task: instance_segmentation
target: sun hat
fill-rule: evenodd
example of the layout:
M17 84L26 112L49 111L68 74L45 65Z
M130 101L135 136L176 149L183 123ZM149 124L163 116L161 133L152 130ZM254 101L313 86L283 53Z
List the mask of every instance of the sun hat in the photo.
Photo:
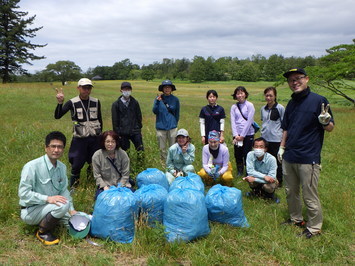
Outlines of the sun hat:
M292 69L291 69L284 73L283 76L286 78L288 78L291 74L296 73L304 74L306 77L307 75L304 69L300 68L294 68Z
M80 86L84 86L89 85L93 87L92 82L90 79L86 78L81 78L78 82L78 87Z
M81 239L87 236L90 230L91 225L91 221L89 217L90 216L85 213L79 212L69 218L69 234L75 238L77 239Z
M188 137L189 135L187 130L182 128L183 129L179 129L177 132L177 135L175 136L181 136Z
M173 83L169 80L164 80L161 85L160 84L158 90L161 91L163 91L163 87L166 86L170 86L172 87L172 91L175 91L176 89L175 85L173 85Z

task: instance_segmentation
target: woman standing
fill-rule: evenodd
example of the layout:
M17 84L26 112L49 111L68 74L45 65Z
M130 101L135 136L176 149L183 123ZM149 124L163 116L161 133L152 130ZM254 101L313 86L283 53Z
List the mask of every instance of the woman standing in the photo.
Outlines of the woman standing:
M276 99L277 95L276 87L269 87L264 90L265 101L268 103L263 107L261 109L261 117L262 123L261 136L269 142L268 148L268 152L274 156L277 159L277 155L282 137L283 131L281 127L282 120L284 115L285 109L281 104L277 103ZM278 160L277 161L278 166L277 171L277 178L280 188L282 185L283 175L282 170L282 166Z
M252 125L254 121L254 116L255 110L254 105L250 102L246 100L249 94L244 86L238 86L234 91L232 95L234 100L237 100L237 103L232 106L230 111L231 117L231 124L233 137L234 151L234 155L236 160L238 175L243 175L244 167L246 163L246 158L249 151L251 151L254 137L255 131Z
M129 180L129 169L130 161L128 156L125 151L120 148L118 144L119 138L117 134L111 130L110 131L106 131L101 135L100 144L100 149L95 152L92 158L93 169L94 177L96 181L97 189L95 199L102 192L110 188L110 186L117 186L119 183L122 187L126 187L132 189Z
M209 104L202 108L199 116L200 120L200 124L201 140L203 145L208 144L208 139L207 137L209 132L214 130L220 133L219 139L220 143L224 143L224 128L226 115L225 114L224 108L216 103L218 98L218 93L214 90L208 90L206 94L206 98Z
M155 98L152 111L156 116L156 131L160 152L162 162L165 163L167 156L167 150L175 141L180 114L180 103L178 98L171 93L176 90L175 85L169 80L164 80L161 85L159 85L158 89L161 93ZM169 146L167 148L167 142Z

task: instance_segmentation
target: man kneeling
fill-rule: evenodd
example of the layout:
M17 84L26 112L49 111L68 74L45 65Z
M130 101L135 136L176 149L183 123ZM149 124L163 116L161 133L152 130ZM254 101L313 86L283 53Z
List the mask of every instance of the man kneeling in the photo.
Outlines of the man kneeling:
M276 187L277 189L278 182L276 178L277 164L275 157L270 154L266 152L268 147L268 142L263 138L261 137L254 140L253 151L248 152L246 164L248 176L243 178L243 180L247 181L252 191L246 194L249 196L260 196L266 199L271 199L278 203L279 203L279 199L274 194Z
M39 225L39 229L35 235L44 245L53 245L59 243L59 239L52 234L53 229L55 228L59 221L68 226L69 217L77 212L74 209L71 196L67 188L68 183L66 166L58 160L62 155L66 142L66 137L61 132L55 131L47 135L45 141L45 155L29 162L24 166L21 175L18 194L20 199L19 203L21 208L21 219L26 223L32 225Z

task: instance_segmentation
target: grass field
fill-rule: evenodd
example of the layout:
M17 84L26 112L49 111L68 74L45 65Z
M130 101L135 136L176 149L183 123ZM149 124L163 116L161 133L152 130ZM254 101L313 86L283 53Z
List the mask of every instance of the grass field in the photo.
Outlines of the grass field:
M211 223L211 234L204 238L190 243L166 243L162 228L151 229L141 225L137 227L135 239L132 244L122 244L94 239L103 246L95 247L82 240L74 240L62 228L58 233L62 240L60 245L53 247L44 247L34 238L35 227L26 225L20 220L17 192L21 169L25 163L44 154L44 137L51 130L61 130L70 140L72 127L69 113L60 120L54 120L54 111L56 104L54 87L60 87L59 83L0 84L0 115L1 119L0 142L0 265L61 265L74 264L97 265L111 264L120 265L225 265L256 264L279 265L354 264L354 192L354 120L355 108L347 105L344 100L325 91L317 91L330 101L336 124L334 131L326 134L322 154L322 170L320 179L319 190L324 216L323 235L309 240L296 237L301 229L290 227L283 227L278 225L288 217L284 188L276 191L281 200L280 204L269 203L262 200L243 199L244 210L251 228L236 228L226 225ZM237 85L245 85L250 94L249 100L254 103L256 110L255 121L260 122L260 107L264 104L263 89L273 84L264 82L253 83L237 82L233 81L196 84L177 82L175 95L179 97L181 105L181 118L178 126L188 130L196 147L195 169L201 169L201 148L198 118L201 107L206 104L205 94L208 89L216 89L219 94L218 103L224 107L227 115L226 140L231 134L229 116L230 107L234 102L230 96ZM155 118L151 109L160 81L132 81L133 95L140 103L143 115L143 137L147 167L161 168L155 133ZM111 104L119 95L119 86L122 81L97 81L91 95L101 100L105 131L111 128ZM75 209L90 212L93 208L94 180L87 180L83 170L80 185L73 196ZM285 106L290 97L291 91L285 85L278 88L279 102ZM66 100L77 95L76 83L73 82L64 88ZM139 172L134 151L130 151L133 176ZM233 185L244 192L248 191L248 185L235 178ZM61 160L70 168L67 157L68 146ZM232 154L232 144L228 141L229 150Z

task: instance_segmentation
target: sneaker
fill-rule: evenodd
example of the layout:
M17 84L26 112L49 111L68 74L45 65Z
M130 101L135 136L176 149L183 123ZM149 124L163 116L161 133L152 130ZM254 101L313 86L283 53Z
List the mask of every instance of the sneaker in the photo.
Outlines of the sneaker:
M273 199L276 204L279 204L280 203L280 199L278 197L274 197Z
M283 225L293 225L298 227L303 228L306 226L306 221L302 220L304 221L299 222L295 222L290 219L287 220L280 224Z
M36 236L43 244L48 246L50 245L54 245L59 243L60 241L57 237L53 236L50 232L41 232L38 230L36 234Z
M297 236L302 237L304 236L306 239L309 239L315 236L321 235L320 234L320 232L311 233L308 229L305 229L302 233Z

